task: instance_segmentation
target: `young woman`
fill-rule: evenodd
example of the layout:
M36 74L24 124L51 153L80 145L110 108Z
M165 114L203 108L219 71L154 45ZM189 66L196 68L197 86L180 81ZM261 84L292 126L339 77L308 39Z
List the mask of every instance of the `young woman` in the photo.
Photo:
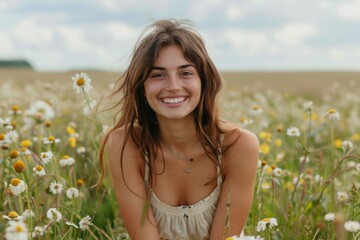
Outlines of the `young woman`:
M158 21L151 25L136 44L129 67L122 75L119 87L112 93L111 97L119 94L121 98L118 104L121 108L118 121L115 126L104 138L101 151L101 164L104 165L104 153L107 153L113 185L122 218L131 239L223 239L228 236L239 235L243 228L251 206L258 158L258 141L255 135L232 124L219 119L216 99L222 84L220 76L205 48L203 40L187 21L177 21L172 19Z

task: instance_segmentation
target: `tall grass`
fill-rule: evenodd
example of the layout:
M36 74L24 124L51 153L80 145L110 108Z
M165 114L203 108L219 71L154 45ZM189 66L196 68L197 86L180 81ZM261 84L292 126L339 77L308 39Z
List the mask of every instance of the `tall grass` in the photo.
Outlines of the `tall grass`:
M359 232L356 227L360 220L359 191L359 179L360 165L358 148L360 141L360 107L359 84L354 82L349 85L339 85L323 86L327 89L326 94L309 96L288 94L271 89L260 91L255 88L234 85L225 90L220 100L224 118L256 133L261 143L261 150L253 206L244 230L245 234L265 239L332 239L336 237L346 239L359 239ZM97 181L100 175L98 159L99 140L102 134L111 123L112 117L108 114L95 115L93 111L93 100L98 100L107 87L79 94L75 92L69 75L69 81L61 84L51 82L35 82L19 85L9 82L0 89L0 166L1 181L0 188L0 232L9 238L22 239L125 239L126 235L110 183L108 179L98 188L91 188ZM290 127L298 129L300 134L291 134ZM44 175L38 175L41 169L45 171ZM27 186L21 190L22 182ZM351 232L351 226L355 226L355 230Z

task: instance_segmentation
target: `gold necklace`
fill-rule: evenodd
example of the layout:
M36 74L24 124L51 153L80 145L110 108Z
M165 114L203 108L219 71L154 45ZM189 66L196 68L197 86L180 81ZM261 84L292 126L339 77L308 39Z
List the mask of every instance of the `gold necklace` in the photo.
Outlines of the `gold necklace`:
M180 160L185 161L185 160L191 162L195 161L193 157L189 158L185 157L181 157L177 154L169 147L165 144L163 143L165 142L160 141L161 144L176 158ZM184 169L177 161L175 161L177 164L184 172L188 174L191 173L191 169L192 168L188 167Z

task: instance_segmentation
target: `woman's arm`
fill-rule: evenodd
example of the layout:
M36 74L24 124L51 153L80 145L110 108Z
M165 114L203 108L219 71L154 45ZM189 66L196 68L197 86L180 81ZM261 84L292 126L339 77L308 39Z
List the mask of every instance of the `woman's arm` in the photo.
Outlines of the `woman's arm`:
M233 145L223 154L224 180L221 195L215 215L211 231L210 239L212 240L223 239L230 236L239 235L242 230L247 218L252 204L257 166L259 150L259 143L257 137L250 132L242 129L237 129L226 135L224 144L225 145L235 141ZM230 221L230 229L226 230L226 234L224 237L224 231L226 226L227 216L227 202L231 203L229 207L230 213L229 219Z
M124 129L119 129L112 133L107 144L107 149L109 161L109 167L116 198L119 206L122 219L131 239L149 239L160 240L159 234L152 211L150 206L143 225L141 225L142 216L146 208L145 207L147 192L141 172L143 171L144 163L140 155L139 151L130 138L126 143L123 156L123 164L121 165L120 160L121 152L124 136ZM123 171L121 171L121 167L123 167Z

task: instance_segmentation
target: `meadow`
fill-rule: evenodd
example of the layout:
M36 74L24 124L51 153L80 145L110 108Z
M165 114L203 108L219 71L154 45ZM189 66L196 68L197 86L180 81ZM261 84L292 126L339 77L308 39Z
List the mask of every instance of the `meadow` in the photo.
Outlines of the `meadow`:
M359 197L360 149L360 73L340 72L223 72L225 84L220 100L222 117L256 133L260 142L260 149L254 201L244 232L246 236L231 238L236 239L360 239L360 201ZM119 75L115 72L86 71L92 80L91 88L78 80L74 90L73 78L78 71L41 73L28 70L0 69L0 233L2 238L19 240L26 239L127 239L109 179L97 188L91 187L98 181L100 174L98 155L101 136L114 123L110 112L95 113L94 106L104 94L108 93Z

